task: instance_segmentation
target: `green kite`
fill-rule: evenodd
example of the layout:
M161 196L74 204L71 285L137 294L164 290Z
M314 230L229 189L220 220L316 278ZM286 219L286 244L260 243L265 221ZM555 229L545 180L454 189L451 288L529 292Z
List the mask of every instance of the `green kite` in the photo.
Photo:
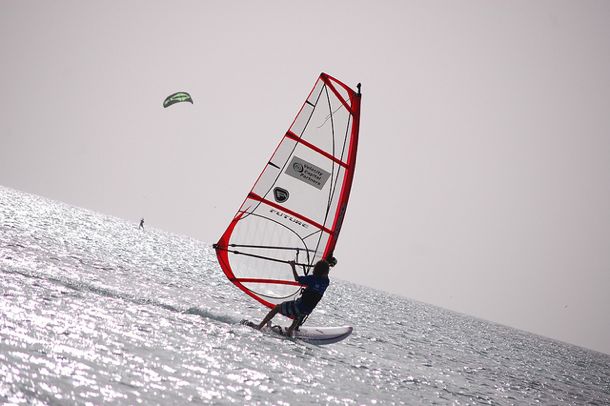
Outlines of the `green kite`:
M178 92L173 94L172 94L165 99L163 103L163 107L166 108L176 103L183 102L189 102L193 105L193 101L189 93L185 92Z

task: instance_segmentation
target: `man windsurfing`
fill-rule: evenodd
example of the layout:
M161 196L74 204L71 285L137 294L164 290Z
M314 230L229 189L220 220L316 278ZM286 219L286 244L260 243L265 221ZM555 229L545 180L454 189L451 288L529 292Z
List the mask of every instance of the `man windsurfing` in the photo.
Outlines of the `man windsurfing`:
M275 306L258 325L252 324L251 326L261 330L277 313L279 313L294 320L286 332L287 336L291 337L294 330L303 323L304 320L314 309L323 296L330 283L329 274L330 267L336 265L336 259L330 256L329 260L320 260L314 265L312 275L299 276L296 271L295 261L288 262L291 267L294 279L306 288L301 292L301 296L294 300L286 301Z

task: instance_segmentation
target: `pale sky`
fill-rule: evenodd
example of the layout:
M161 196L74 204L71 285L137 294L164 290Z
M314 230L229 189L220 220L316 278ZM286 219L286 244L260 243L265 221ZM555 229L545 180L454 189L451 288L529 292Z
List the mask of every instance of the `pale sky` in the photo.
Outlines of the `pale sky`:
M146 225L192 236L211 245L224 231L322 70L353 86L362 81L362 109L359 154L351 200L335 254L340 262L333 272L336 277L597 350L610 354L610 2L606 1L244 1L0 1L0 184L130 220L146 217ZM189 91L195 103L162 108L163 98L176 91Z

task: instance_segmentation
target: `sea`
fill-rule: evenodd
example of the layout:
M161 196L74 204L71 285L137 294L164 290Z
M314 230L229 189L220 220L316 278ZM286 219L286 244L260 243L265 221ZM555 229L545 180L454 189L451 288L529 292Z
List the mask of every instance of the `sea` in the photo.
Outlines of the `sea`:
M492 405L610 405L610 356L345 281L335 279L307 324L322 326L354 326L354 334L337 344L318 346L254 330L239 323L244 317L259 321L267 311L231 284L220 270L210 243L149 227L139 231L137 221L128 221L0 186L0 405L179 405L198 404L229 405L419 405L438 404L461 405L487 404Z

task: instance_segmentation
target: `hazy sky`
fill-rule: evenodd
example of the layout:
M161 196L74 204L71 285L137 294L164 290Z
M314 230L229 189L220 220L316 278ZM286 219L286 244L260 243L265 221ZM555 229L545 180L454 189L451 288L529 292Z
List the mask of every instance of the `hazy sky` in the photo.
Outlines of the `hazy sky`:
M0 1L0 184L132 220L145 216L147 225L191 236L211 244L222 234L322 70L353 86L361 81L363 94L359 154L351 200L337 250L337 277L580 345L610 353L610 1L301 1L120 1ZM182 90L190 92L195 102L162 109L164 96Z

